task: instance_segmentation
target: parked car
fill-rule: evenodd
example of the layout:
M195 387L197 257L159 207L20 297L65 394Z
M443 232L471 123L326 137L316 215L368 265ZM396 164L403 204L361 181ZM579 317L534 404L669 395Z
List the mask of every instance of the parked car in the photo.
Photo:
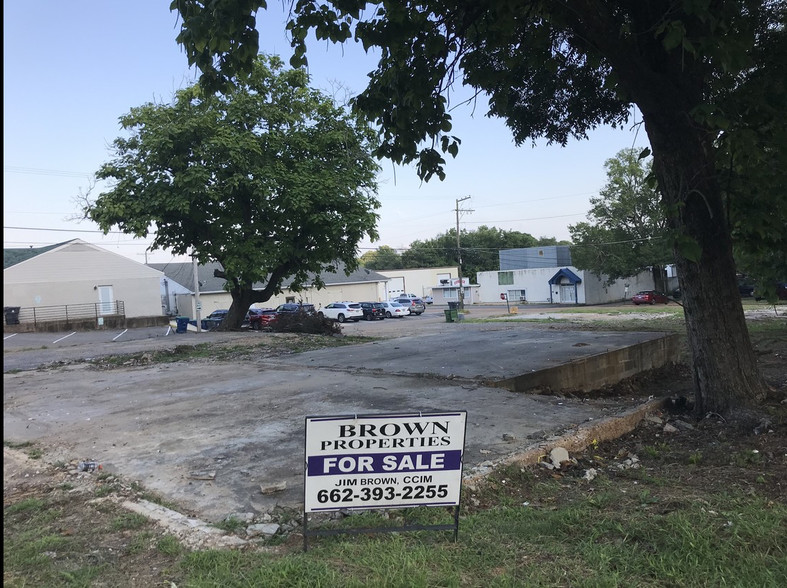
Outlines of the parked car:
M276 316L276 310L272 308L266 308L264 309L250 309L249 323L249 327L255 330L265 330Z
M313 304L297 303L283 303L275 308L276 313L290 313L305 312L308 314L312 314L316 312L316 310Z
M648 291L640 291L632 297L632 301L635 305L646 304L652 305L658 303L669 304L669 298L664 293L653 290Z
M385 313L386 318L403 318L409 314L409 308L397 302L381 302L380 304L383 306Z
M432 296L427 296L423 298L423 301L428 305L434 304L433 303L434 301Z
M425 305L423 301L419 298L400 297L394 301L397 302L408 308L410 314L418 315L422 314L425 310Z
M363 318L370 321L373 320L382 320L386 318L385 308L383 306L381 302L359 302L360 305L363 312Z
M360 304L351 302L334 302L322 308L318 313L319 315L329 319L338 321L340 323L350 320L357 322L364 316L364 314Z

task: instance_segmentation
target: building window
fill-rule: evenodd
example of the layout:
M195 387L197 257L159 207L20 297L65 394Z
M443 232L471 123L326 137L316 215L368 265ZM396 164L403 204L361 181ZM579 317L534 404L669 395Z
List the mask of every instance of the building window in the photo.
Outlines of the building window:
M508 290L507 296L509 301L527 302L526 294L526 290Z
M443 290L444 298L447 300L457 300L458 298L458 288L447 288Z
M285 303L295 303L295 296L286 296L285 299Z
M513 285L514 281L513 272L511 271L507 271L505 272L498 272L498 285Z

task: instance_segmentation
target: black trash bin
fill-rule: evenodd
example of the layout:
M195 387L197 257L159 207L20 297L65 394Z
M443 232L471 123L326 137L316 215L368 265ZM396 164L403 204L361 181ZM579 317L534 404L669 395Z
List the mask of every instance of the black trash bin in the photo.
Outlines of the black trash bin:
M182 334L187 332L188 328L189 321L189 317L179 316L176 319L176 333Z
M450 301L448 302L449 310L458 310L459 306L459 302L454 302Z
M19 315L21 307L4 307L5 319L7 325L19 325Z

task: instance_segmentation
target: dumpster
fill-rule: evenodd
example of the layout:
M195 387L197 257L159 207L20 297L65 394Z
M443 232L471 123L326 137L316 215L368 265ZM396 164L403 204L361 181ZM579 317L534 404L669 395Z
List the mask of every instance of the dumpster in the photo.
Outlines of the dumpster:
M458 319L458 311L449 309L448 310L444 310L446 323L447 322L456 322Z
M455 302L449 301L448 304L450 310L454 310L454 311L458 310L459 306L459 302Z
M7 325L19 325L19 315L21 307L4 307L5 319Z
M189 321L189 317L179 316L176 319L176 333L186 333L188 328Z

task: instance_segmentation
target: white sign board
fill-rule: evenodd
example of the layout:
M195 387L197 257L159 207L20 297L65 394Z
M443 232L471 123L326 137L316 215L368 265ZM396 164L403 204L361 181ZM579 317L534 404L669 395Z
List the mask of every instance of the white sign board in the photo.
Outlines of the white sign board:
M381 508L427 506L458 506L460 498L466 418L466 411L442 413L389 414L306 418L304 494L305 512L320 512L343 509Z

